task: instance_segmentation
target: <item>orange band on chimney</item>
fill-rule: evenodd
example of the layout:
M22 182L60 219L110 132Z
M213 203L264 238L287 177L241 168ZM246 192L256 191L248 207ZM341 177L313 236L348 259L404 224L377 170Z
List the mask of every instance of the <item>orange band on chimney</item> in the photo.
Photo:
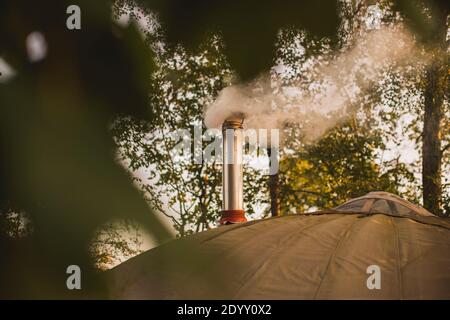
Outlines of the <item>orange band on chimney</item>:
M244 210L223 210L222 212L222 216L219 222L221 224L231 224L238 223L247 222L247 220L245 216Z

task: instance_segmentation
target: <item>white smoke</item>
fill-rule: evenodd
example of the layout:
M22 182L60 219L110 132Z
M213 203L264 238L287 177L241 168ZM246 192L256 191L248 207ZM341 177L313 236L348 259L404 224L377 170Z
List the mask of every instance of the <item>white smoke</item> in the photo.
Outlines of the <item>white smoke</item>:
M356 40L351 48L337 54L330 55L325 59L318 59L308 85L298 82L286 86L269 75L263 76L250 83L230 86L222 90L215 101L206 108L204 121L208 128L218 128L228 118L234 114L241 113L245 116L245 128L282 129L286 123L297 123L302 125L306 140L315 140L327 130L349 115L348 107L354 103L366 93L370 87L381 79L382 71L391 64L410 64L419 58L420 52L415 46L413 37L400 26L392 26L369 31Z

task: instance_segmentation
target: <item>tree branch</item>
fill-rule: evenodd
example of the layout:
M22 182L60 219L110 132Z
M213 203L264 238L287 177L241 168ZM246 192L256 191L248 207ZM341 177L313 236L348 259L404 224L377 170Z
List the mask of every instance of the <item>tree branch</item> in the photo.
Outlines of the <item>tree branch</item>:
M443 147L442 152L443 153L447 151L448 150L450 150L450 143L447 144L447 145Z

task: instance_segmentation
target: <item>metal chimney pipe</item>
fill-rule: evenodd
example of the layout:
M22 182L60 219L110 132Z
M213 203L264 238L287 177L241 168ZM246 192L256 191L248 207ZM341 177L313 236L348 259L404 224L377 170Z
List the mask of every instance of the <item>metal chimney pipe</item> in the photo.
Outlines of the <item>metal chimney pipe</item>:
M243 118L241 117L227 119L222 125L223 143L223 181L222 216L220 220L220 224L226 224L246 222L243 206L243 145L242 141L243 137Z

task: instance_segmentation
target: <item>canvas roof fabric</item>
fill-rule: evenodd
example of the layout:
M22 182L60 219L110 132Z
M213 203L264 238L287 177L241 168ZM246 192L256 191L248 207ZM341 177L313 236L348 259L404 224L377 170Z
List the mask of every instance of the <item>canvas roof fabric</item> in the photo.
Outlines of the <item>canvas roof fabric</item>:
M438 218L425 210L391 194L374 192L352 200L334 209L307 214L288 215L239 224L223 226L170 242L131 259L107 272L112 298L127 299L450 299L450 223L448 219ZM379 269L380 288L373 287L374 267Z

